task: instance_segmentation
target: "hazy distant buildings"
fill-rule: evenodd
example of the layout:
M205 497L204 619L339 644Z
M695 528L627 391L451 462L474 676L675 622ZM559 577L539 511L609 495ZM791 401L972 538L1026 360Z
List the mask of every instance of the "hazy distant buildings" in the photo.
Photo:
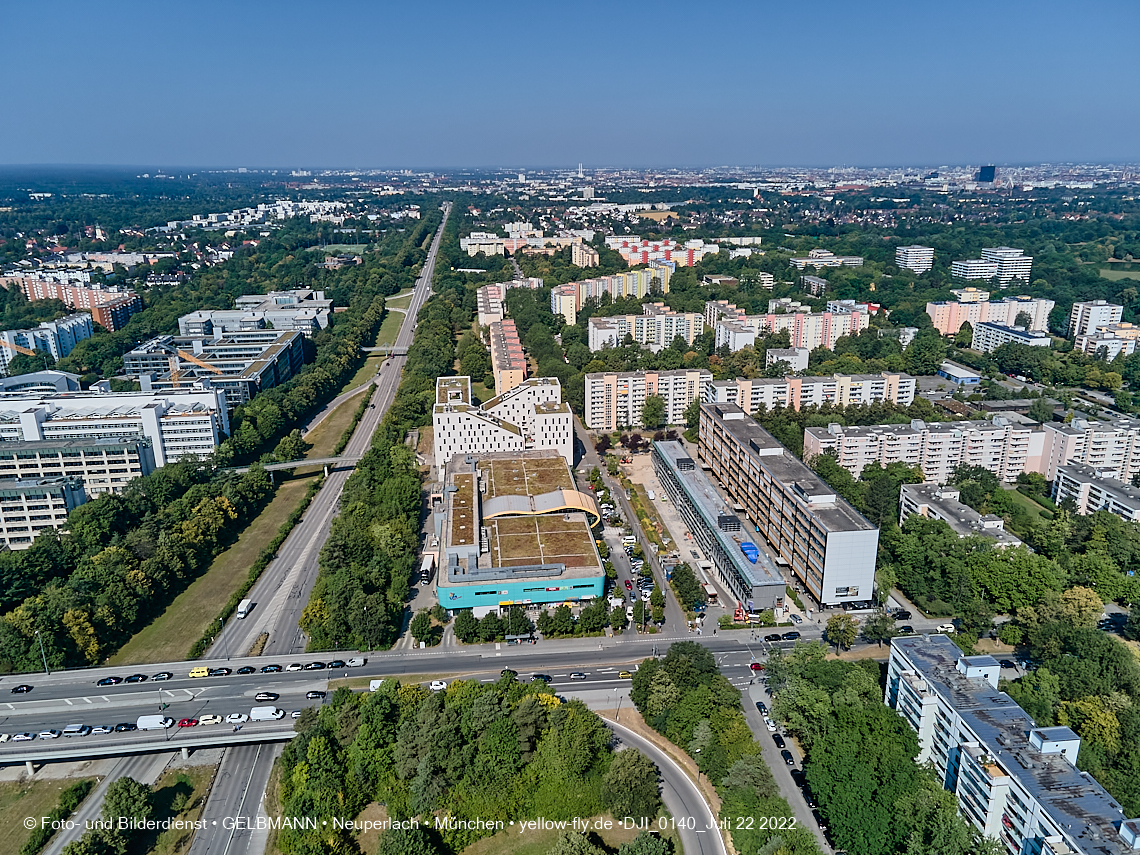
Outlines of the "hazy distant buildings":
M903 269L907 269L920 274L930 270L933 264L934 248L917 245L896 247L895 261L897 266Z
M790 258L790 264L800 270L810 267L825 267L862 266L864 261L863 257L851 256L839 256L828 250L822 249L814 249L809 252L808 257Z

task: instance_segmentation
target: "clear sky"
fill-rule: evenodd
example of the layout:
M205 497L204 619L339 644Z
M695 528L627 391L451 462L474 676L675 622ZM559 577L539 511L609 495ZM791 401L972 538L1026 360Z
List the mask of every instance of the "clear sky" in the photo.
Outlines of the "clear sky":
M1139 161L1140 4L1134 0L908 0L692 2L508 2L453 0L386 2L216 2L13 0L0 6L5 36L0 54L0 164L117 164L147 166L399 167L522 166L863 165Z

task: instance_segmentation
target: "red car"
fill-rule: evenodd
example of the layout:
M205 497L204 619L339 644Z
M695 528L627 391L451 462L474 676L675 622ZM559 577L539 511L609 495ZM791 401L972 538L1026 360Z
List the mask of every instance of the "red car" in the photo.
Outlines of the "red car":
M198 720L193 718L184 718L178 722L178 727L182 728L195 726L198 724Z
M632 581L627 579L626 581L625 579L625 586L627 590L632 590L633 586Z
M754 671L760 671L765 669L765 667L762 663L756 662L752 662L749 667Z

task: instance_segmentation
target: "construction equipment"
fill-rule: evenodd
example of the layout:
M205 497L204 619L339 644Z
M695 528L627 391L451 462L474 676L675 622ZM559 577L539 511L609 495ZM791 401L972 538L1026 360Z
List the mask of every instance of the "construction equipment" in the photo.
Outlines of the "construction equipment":
M40 354L37 351L18 345L8 342L4 340L0 340L0 346L28 356L36 356Z
M206 369L216 374L222 374L226 373L222 369L207 362L191 354L179 349L180 350L176 350L177 356L190 362Z

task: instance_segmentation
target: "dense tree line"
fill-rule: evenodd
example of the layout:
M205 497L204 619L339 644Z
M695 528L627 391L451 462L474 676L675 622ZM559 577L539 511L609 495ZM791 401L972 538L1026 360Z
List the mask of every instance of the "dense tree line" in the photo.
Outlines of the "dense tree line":
M825 659L826 648L818 642L798 645L789 653L777 650L770 654L767 673L770 688L774 693L773 712L798 739L805 753L804 773L837 848L866 855L886 855L935 852L941 855L994 855L999 849L996 841L980 839L958 813L955 796L942 788L932 771L918 766L913 759L919 753L917 736L904 719L883 703L878 663L868 659L855 663Z
M684 641L672 644L663 659L644 659L632 680L631 699L648 724L687 752L715 785L722 800L721 817L793 817L762 757L741 709L741 695L718 670L712 653L697 643ZM734 847L741 852L756 852L762 845L787 855L817 855L819 847L811 832L801 827L782 830L770 828L737 829L732 818ZM774 837L782 838L773 846Z
M654 818L658 812L657 769L633 748L612 755L609 732L599 718L578 701L561 702L542 681L521 684L509 675L492 684L458 680L441 693L387 679L376 692L360 694L341 688L319 712L309 711L298 721L298 734L282 755L279 799L284 817L317 818L317 830L283 830L278 845L286 855L320 851L359 852L351 832L320 823L332 817L351 819L372 801L383 803L392 820L419 819L421 827L411 831L389 830L382 833L379 852L451 855L494 831L438 827L436 819L500 821L504 824L522 819L589 817L606 811Z

